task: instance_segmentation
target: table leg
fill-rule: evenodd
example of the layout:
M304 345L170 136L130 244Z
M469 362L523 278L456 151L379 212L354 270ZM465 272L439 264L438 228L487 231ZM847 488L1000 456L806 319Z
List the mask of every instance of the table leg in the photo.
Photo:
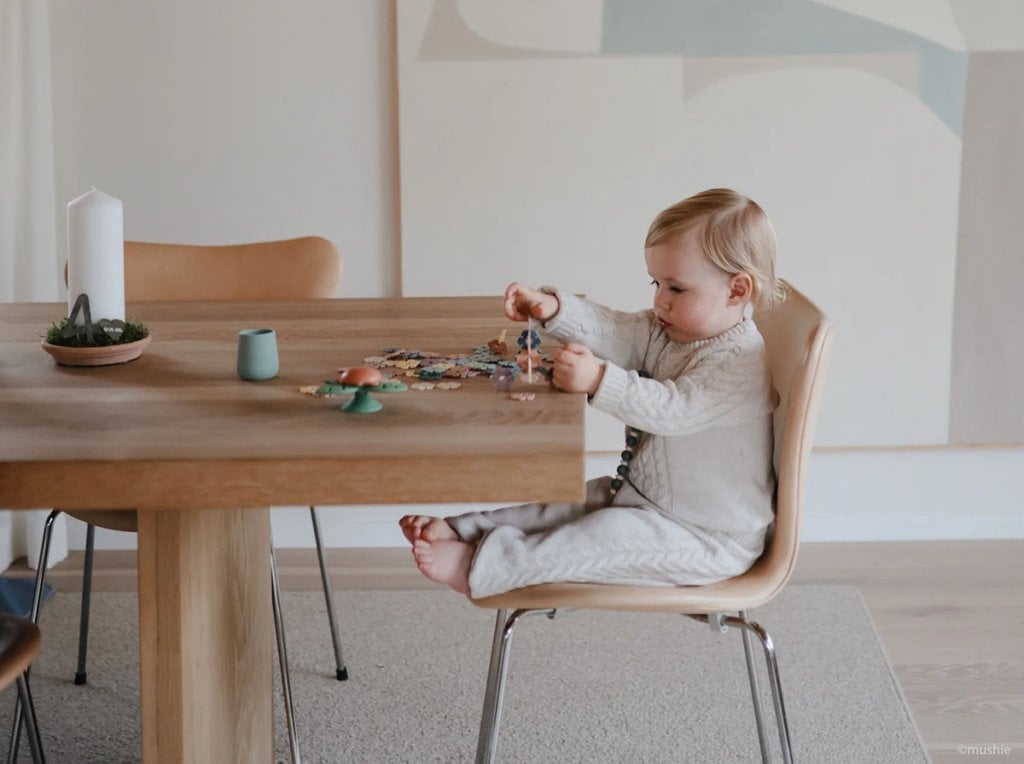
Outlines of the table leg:
M143 754L144 762L272 762L274 758L273 719L273 630L268 552L270 541L269 509L233 510L139 511L138 520L139 615Z

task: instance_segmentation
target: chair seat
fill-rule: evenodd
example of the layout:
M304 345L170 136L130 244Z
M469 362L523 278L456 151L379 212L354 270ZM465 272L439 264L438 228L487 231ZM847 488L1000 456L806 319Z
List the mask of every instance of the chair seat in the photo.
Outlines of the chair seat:
M105 529L128 532L137 532L138 528L137 514L136 510L62 510L66 514L88 524Z
M0 688L5 688L15 681L30 665L39 651L41 637L38 627L30 621L10 614L0 614Z
M702 614L753 609L772 599L782 587L788 577L788 571L781 571L763 557L745 574L713 584L696 586L645 586L573 583L555 583L535 585L514 590L490 597L471 600L475 606L491 609L586 609L643 612L665 612L683 614Z

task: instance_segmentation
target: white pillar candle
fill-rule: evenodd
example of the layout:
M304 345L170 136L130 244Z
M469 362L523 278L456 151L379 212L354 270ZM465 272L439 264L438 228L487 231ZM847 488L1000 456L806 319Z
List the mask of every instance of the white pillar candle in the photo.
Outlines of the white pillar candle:
M102 319L125 320L123 208L121 201L94 188L67 205L68 310L69 314L80 294L88 294L92 322ZM84 324L84 315L80 313L76 323Z

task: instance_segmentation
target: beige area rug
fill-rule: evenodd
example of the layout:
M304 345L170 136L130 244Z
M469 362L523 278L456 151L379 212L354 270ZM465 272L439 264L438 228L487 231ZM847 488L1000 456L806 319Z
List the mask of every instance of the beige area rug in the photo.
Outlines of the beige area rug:
M677 616L574 612L523 620L515 633L499 761L548 763L587 762L758 762L760 758L739 633L715 634L705 625ZM336 597L350 679L338 683L321 593L285 593L285 615L303 761L387 763L472 762L495 616L446 591L393 592L338 591ZM779 599L755 614L776 639L796 761L805 764L909 764L928 760L858 591L848 586L790 586ZM71 684L77 652L78 595L58 593L43 609L44 650L33 669L32 683L48 761L63 764L134 762L140 757L137 668L137 613L134 595L102 593L94 596L89 686ZM278 698L278 759L288 761L283 713ZM10 689L0 699L7 730L13 699ZM769 717L771 704L766 678L761 684ZM23 740L20 760L30 760ZM773 752L779 760L773 726Z

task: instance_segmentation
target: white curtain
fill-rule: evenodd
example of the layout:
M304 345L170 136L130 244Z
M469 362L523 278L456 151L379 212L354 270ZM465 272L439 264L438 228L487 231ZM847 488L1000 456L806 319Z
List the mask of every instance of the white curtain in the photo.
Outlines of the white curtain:
M48 0L0 0L0 301L54 301L61 298L56 240L54 155L53 146L49 8ZM14 559L27 554L33 567L38 556L41 528L46 512L0 512L0 571ZM49 558L54 563L67 555L66 537L61 517Z

